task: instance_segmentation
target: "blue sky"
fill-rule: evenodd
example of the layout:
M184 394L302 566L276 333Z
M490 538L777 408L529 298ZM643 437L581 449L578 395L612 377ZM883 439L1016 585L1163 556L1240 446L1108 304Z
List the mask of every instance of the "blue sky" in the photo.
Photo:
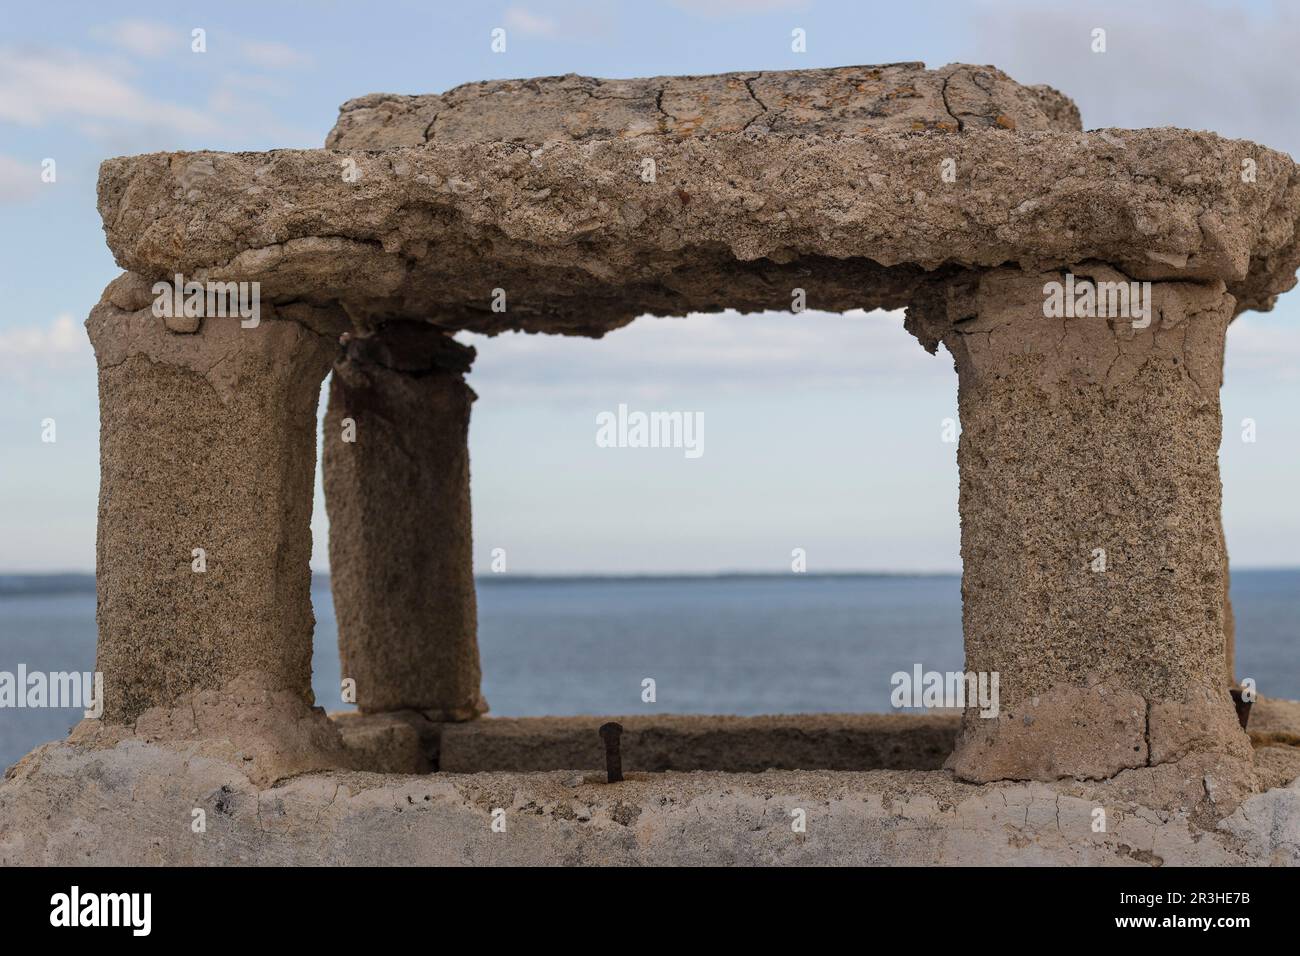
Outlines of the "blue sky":
M163 149L320 146L342 101L369 92L434 92L472 80L567 73L631 76L830 66L911 60L997 64L1021 82L1055 84L1080 104L1086 128L1175 125L1249 138L1300 156L1299 12L1287 4L1179 2L1125 3L849 3L721 0L584 4L524 0L518 3L292 2L22 4L5 9L0 30L0 571L92 569L98 453L94 364L80 322L117 270L104 244L95 204L95 170L104 157ZM806 549L810 570L954 570L959 568L955 446L940 441L942 419L955 416L955 376L946 355L927 356L903 330L898 315L644 318L599 342L519 336L482 340L471 381L480 395L471 432L477 566L486 567L491 548L506 548L511 570L543 572L786 570L794 547ZM1222 458L1229 548L1239 566L1300 565L1300 513L1294 493L1300 460L1300 291L1269 315L1245 315L1230 330ZM705 455L689 461L679 451L596 448L595 415L619 405L704 412ZM324 514L317 500L315 565L325 567ZM795 26L807 31L807 53L792 53L788 37ZM1240 420L1258 422L1257 442L1240 442ZM1107 29L1107 53L1090 52L1090 33ZM507 29L507 52L490 50L492 28ZM44 418L56 419L57 442L40 442ZM195 27L206 30L207 53L190 52ZM57 161L56 183L39 178L46 157Z

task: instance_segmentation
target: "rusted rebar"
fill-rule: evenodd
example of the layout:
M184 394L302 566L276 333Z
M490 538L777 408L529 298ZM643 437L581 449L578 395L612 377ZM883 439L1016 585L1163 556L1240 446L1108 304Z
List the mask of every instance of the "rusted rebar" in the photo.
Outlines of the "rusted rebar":
M607 777L609 783L619 782L623 780L620 747L620 740L623 729L620 723L614 722L608 722L599 727L599 733L605 743L605 750Z

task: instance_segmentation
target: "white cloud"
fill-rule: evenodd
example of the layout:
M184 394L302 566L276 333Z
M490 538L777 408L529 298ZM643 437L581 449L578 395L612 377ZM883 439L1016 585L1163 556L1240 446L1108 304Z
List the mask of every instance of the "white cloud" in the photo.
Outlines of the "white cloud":
M46 325L0 327L0 377L20 379L48 372L69 369L82 370L93 365L93 352L83 326L67 313L61 313Z
M248 40L241 42L240 49L245 59L259 67L273 69L294 69L309 66L312 62L312 57L278 41L256 41Z
M1295 307L1283 296L1273 313L1246 313L1235 319L1229 328L1226 341L1224 380L1225 388L1247 387L1300 382L1300 307Z
M807 9L810 5L808 0L672 0L672 5L687 12L701 15L718 17L727 16L760 15L786 10L796 11Z
M678 318L643 317L599 340L562 336L507 333L492 337L462 333L458 337L479 351L469 381L480 394L495 400L566 402L608 398L611 391L636 400L663 400L684 389L735 393L798 389L853 390L884 381L895 387L953 390L957 381L950 356L943 349L932 357L903 327L901 310L836 314L823 312L739 314L731 311ZM1284 298L1274 313L1242 315L1228 333L1225 378L1229 387L1300 381L1300 305L1293 309Z
M492 338L476 335L459 336L479 349L470 380L480 394L531 400L581 400L616 388L637 399L658 399L682 387L728 391L767 391L773 388L854 388L869 380L933 380L944 387L955 387L955 376L948 355L930 356L902 326L902 311L858 311L841 315L821 312L741 314L731 312L675 318L644 317L597 340L558 336L509 333Z
M35 127L64 117L140 124L188 135L211 135L216 131L211 117L200 111L152 97L133 87L122 77L120 69L70 51L36 51L12 49L0 50L0 120Z
M38 192L42 185L40 177L41 169L39 164L24 162L0 153L0 202L18 201L30 198Z
M151 58L159 57L170 52L189 52L189 34L167 24L152 20L132 19L121 21L95 30L95 34L105 39L112 44L134 55Z
M558 31L558 26L554 20L532 12L522 7L512 6L504 13L504 21L507 27L518 30L526 34L542 36L554 36Z
M191 51L191 35L189 27L182 29L156 20L130 19L120 21L94 30L95 35L124 51L139 57L156 58L172 53L189 55ZM271 40L239 39L223 32L218 36L211 36L211 51L236 49L244 60L261 68L276 69L289 69L305 67L312 63L311 57L282 42Z
M971 7L968 46L958 57L972 63L994 63L1022 83L1049 83L1073 98L1080 107L1085 128L1173 126L1213 130L1225 136L1246 138L1300 155L1300 127L1295 122L1295 103L1300 97L1300 71L1296 70L1295 50L1300 43L1300 9L1288 4L1266 4L1251 8L1196 0L1153 0L1140 4L1116 0L1087 4L1058 5L1022 0L1004 0ZM1092 30L1106 30L1107 52L1091 52Z
M293 93L293 84L280 77L231 70L223 73L219 79L223 88L245 91L256 94L283 97Z

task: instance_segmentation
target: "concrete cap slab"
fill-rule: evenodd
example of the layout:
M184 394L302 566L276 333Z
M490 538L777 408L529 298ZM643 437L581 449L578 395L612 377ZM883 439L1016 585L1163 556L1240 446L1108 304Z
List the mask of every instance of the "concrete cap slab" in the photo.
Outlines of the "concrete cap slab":
M876 68L651 80L603 81L572 77L476 84L436 97L366 97L348 104L330 140L339 150L286 150L263 153L163 153L109 160L100 168L99 205L109 245L121 266L152 282L174 277L261 282L262 301L343 308L362 329L393 318L429 321L448 330L522 330L598 336L643 314L790 309L794 289L804 289L808 309L902 307L934 272L1016 265L1026 269L1066 268L1087 261L1106 263L1133 279L1225 281L1241 309L1265 309L1294 283L1299 258L1300 178L1290 157L1251 143L1178 129L1076 131L1077 114L1060 95L1018 86L992 68L947 67L937 72L897 63ZM653 128L633 135L656 97L669 103ZM429 141L405 144L424 121Z

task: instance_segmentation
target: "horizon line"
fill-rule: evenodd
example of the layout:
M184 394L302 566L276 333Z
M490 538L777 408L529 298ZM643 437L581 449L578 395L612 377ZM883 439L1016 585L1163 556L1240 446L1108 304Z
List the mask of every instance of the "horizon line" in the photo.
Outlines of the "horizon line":
M697 579L792 578L950 577L962 575L962 568L929 570L904 569L892 570L856 570L850 569L800 572L771 570L667 571L630 571L626 572L586 571L520 571L494 572L490 570L474 570L475 580L591 581L664 580ZM7 579L26 579L34 582L64 580L94 581L95 571L18 571L0 570L0 581ZM1300 565L1243 565L1229 568L1229 572L1300 572ZM327 570L311 569L312 578L328 578L331 573Z

